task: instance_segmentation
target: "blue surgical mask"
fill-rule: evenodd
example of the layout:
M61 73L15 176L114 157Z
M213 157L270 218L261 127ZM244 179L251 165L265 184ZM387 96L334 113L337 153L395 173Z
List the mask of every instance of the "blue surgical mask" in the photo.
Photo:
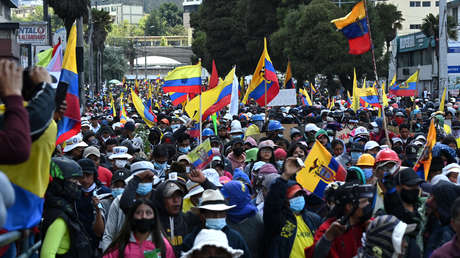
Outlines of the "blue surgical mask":
M139 183L137 189L136 188L136 193L142 196L144 196L151 192L152 190L152 183L150 182L148 183Z
M223 229L226 225L226 218L207 218L205 224L206 228L210 229L219 230Z
M159 170L162 171L166 169L167 167L167 162L162 163L154 162L154 166L155 170Z
M191 149L191 147L189 146L185 147L178 147L178 151L182 153L188 153Z
M172 126L171 124L171 129L174 131L180 128L180 124L173 124Z
M367 180L371 178L373 174L373 169L371 168L364 168L366 169L362 169L365 175L366 179Z
M280 138L283 138L284 136L284 134L278 134L279 139Z
M115 198L120 195L124 192L124 188L113 188L112 191L112 196Z
M230 137L233 139L243 139L244 134L243 136L242 134L240 135L234 135Z
M303 196L299 196L294 198L293 198L289 200L290 207L291 211L298 213L299 212L303 210L305 206L305 200Z

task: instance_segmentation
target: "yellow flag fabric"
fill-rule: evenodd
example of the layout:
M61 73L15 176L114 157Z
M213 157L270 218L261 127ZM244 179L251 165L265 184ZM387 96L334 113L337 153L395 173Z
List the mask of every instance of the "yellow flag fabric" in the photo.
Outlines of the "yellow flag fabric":
M307 157L305 161L305 167L297 174L296 179L305 189L321 197L323 196L326 186L335 181L345 181L346 172L342 165L336 161L324 146L317 140L316 141Z
M445 86L443 92L442 97L440 102L439 111L445 112L444 111L445 106L445 102L446 96L447 86Z
M206 110L207 110L217 102L224 88L229 85L232 85L235 72L235 68L233 68L227 75L224 80L220 82L217 86L209 90L202 92L201 99L202 104L201 111L204 114ZM189 116L195 121L199 122L200 116L200 96L198 95L188 102L185 107L185 110Z
M384 82L382 85L382 95L383 107L388 107L389 105L388 97L387 96L385 90L386 90L385 87L386 86Z
M353 109L355 113L359 108L359 92L356 75L356 69L354 69L353 89L352 109Z
M133 89L131 89L131 92L132 100L136 110L148 127L152 128L155 124L155 120L154 116L151 113L150 114L140 98L137 95Z
M431 164L432 158L432 150L434 146L436 143L436 129L434 123L434 119L432 119L430 123L430 125L427 137L427 141L421 155L419 159L414 166L414 170L419 176L420 177L426 181L427 179Z
M349 25L353 23L366 17L366 13L364 4L363 0L355 5L350 13L349 13L344 17L332 20L331 23L334 23L336 27L340 30Z

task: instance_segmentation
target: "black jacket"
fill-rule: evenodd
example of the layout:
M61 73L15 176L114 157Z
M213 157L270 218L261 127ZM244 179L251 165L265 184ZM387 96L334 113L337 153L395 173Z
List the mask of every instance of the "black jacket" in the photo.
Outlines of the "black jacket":
M173 247L177 257L179 257L183 247L183 241L186 235L192 231L192 227L200 224L200 218L196 215L190 212L185 213L181 212L176 216L170 216L165 209L163 193L165 182L162 182L157 188L152 190L151 199L159 213L159 216L167 237ZM127 185L120 200L120 207L126 215L136 198L136 192L140 179L136 176L134 176ZM215 186L207 180L202 185L204 189L215 189Z
M70 237L70 247L67 253L60 255L55 256L57 257L63 257L80 258L93 257L93 248L91 247L90 238L84 227L78 218L76 210L75 198L67 194L69 192L66 186L63 182L63 180L58 179L54 179L49 185L45 194L45 199L43 215L43 220L41 226L41 239L43 241L50 225L58 218L62 218L65 222L68 228Z
M286 193L288 188L297 183L294 181L287 181L279 177L271 186L264 203L264 227L265 243L266 247L264 249L266 252L264 257L277 257L282 258L290 256L291 250L296 236L297 228L297 222L294 214L287 205L287 200ZM321 225L321 218L313 212L309 212L305 207L302 213L302 218L314 237L316 229Z

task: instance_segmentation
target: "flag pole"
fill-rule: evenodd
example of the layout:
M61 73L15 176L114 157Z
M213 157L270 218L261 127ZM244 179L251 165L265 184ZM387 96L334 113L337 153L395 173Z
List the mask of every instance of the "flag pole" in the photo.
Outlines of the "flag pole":
M385 136L387 141L387 145L391 148L391 144L389 139L388 128L385 113L383 106L382 92L381 86L378 79L377 67L376 64L375 53L373 43L371 30L370 25L370 20L368 15L367 2L366 0L363 0L365 9L367 22L367 26L369 34L370 42L371 46L371 50L375 79L377 86L379 94L379 101L381 104L382 108L383 128L384 126Z
M199 139L199 144L203 143L202 142L202 94L201 81L201 77L200 79L200 86L199 103L199 132L200 130ZM199 64L201 65L201 57L199 60Z

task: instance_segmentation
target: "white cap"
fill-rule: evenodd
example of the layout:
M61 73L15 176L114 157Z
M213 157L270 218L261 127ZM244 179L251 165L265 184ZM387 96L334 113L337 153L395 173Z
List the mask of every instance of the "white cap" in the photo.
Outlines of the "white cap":
M153 171L151 172L155 171L154 167L152 163L148 161L140 161L133 163L130 167L130 172L133 174L137 174L135 173L142 172L148 170Z
M306 125L305 128L305 132L309 132L312 131L316 132L320 130L320 128L314 124L312 123L310 123Z
M243 132L240 121L236 120L233 120L231 124L231 129L230 134L235 133L243 133Z
M448 165L442 169L442 174L446 176L448 176L449 173L455 172L460 173L460 165L456 163L452 163Z
M131 159L132 157L131 155L126 152L128 152L128 148L124 146L117 146L113 148L113 154L109 156L109 159Z
M123 124L119 122L117 122L112 125L112 129L114 130L117 128L115 127L119 127L122 128L123 126Z
M395 137L391 139L393 142L393 143L397 143L398 142L403 143L402 139L398 137Z
M202 171L203 175L212 183L216 186L218 187L222 187L223 185L221 184L219 179L220 177L218 173L215 169L210 168Z
M448 176L441 174L437 174L439 175L434 176L431 181L431 185L435 185L441 181L450 182L450 180L446 177Z
M188 252L182 253L181 258L191 258L195 251L200 251L207 246L212 246L224 249L229 253L230 253L232 258L236 258L241 257L244 253L244 251L239 249L234 249L229 246L227 237L225 233L220 230L206 229L202 229L198 234L195 239L193 246Z
M88 145L84 142L82 140L82 136L79 134L76 135L65 141L65 146L63 150L64 153L68 152L72 150L77 147L87 147Z
M360 126L361 127L357 127L355 130L355 136L359 136L364 135L369 136L369 134L368 130L364 127Z
M375 141L368 141L364 146L364 151L370 150L381 146Z
M192 182L194 181L188 180L190 181L187 181L186 185L188 193L184 196L184 199L190 198L190 197L198 194L204 192L204 188L198 183Z

